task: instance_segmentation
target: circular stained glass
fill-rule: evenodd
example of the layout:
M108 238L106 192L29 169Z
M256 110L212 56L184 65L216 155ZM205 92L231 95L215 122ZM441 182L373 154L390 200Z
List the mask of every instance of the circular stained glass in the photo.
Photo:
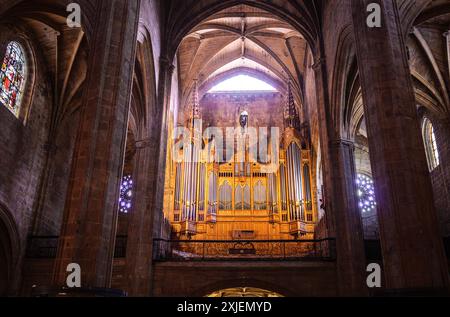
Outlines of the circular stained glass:
M122 213L128 213L130 210L132 206L133 188L133 181L130 175L128 175L123 177L122 182L120 189L119 204L119 211Z
M358 174L356 182L357 186L358 205L362 213L369 212L375 210L377 203L376 204L374 183L372 179L368 176L362 174Z

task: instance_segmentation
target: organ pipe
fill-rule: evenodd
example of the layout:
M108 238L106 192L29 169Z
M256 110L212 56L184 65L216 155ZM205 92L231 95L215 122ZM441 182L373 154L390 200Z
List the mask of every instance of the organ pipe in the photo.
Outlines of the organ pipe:
M306 207L308 211L311 211L312 209L312 194L311 190L310 171L309 166L310 165L306 164L304 166L304 175L305 189L305 193Z
M176 172L175 191L175 197L174 210L180 210L181 203L181 191L182 171L182 167L181 163L177 163L176 166Z
M302 185L302 173L300 172L301 166L301 155L300 148L293 142L289 147L287 153L288 185L289 189L288 194L289 209L290 217L291 221L304 220L304 215L302 211L303 210L302 205L303 200Z
M217 175L212 170L209 174L209 178L208 197L208 212L209 218L211 221L215 221L217 212Z
M281 164L280 169L280 186L281 196L282 210L285 211L287 210L287 202L286 183L286 174L285 165L283 164Z

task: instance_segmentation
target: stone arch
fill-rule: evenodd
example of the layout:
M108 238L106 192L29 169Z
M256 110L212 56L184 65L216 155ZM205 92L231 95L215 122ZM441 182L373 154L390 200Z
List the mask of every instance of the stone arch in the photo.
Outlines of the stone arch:
M352 139L354 135L352 130L358 125L363 113L362 104L362 97L359 82L358 70L356 56L356 51L353 34L353 29L351 25L347 25L342 30L339 37L334 66L332 81L331 107L334 109L331 110L334 132L338 138Z
M150 264L140 264L152 256L152 250L148 248L147 241L142 238L152 236L152 231L158 232L160 220L158 209L149 207L150 204L155 204L154 197L149 198L150 193L154 193L154 183L149 181L149 171L157 170L159 162L154 153L155 144L158 144L158 116L161 109L158 109L154 50L153 42L154 38L148 26L141 20L138 26L138 33L132 87L131 86L130 109L128 119L128 128L127 149L128 159L132 161L126 166L128 174L132 176L133 184L133 191L132 206L129 213L119 218L119 234L126 235L125 270L126 274L117 282L120 287L125 289L131 296L149 294L150 284L143 285L142 279L149 274Z
M436 4L432 1L428 0L416 4L402 5L410 10L402 10L406 12L404 19L404 26L405 37L411 35L417 44L417 47L420 52L420 58L424 59L421 63L426 63L429 70L431 79L426 76L418 68L412 68L411 72L412 76L415 95L416 100L419 105L424 107L435 116L440 119L444 119L448 117L449 97L446 85L436 61L436 54L430 50L429 41L425 35L420 31L419 27L424 23L435 18L450 14L450 3L438 3Z
M427 0L419 2L414 2L408 3L409 1L404 0L403 3L401 12L403 13L402 18L402 23L404 26L403 31L406 37L410 32L413 26L420 24L434 17L450 13L450 3L443 3L433 6L433 0Z
M155 64L153 52L152 40L150 34L144 25L140 25L138 43L136 51L136 59L135 63L132 93L132 101L130 110L130 114L135 125L135 131L133 131L138 139L144 138L146 133L148 133L147 129L152 130L149 127L152 123L157 112L156 78L155 71Z
M267 290L272 291L286 297L292 297L299 296L295 292L283 286L260 280L258 279L244 278L242 279L235 279L223 280L211 283L194 291L193 297L203 297L207 295L220 290L233 288L240 287L249 287ZM307 293L302 295L307 296Z
M15 286L17 276L16 275L16 268L21 251L21 244L16 223L11 213L2 205L0 205L0 296L4 296L10 294Z
M43 12L50 14L55 18L59 21L54 20L51 25L56 27L58 24L62 25L61 21L65 22L68 13L66 10L66 2L53 4L47 3L38 3L32 0L7 0L0 8L0 20L4 17L8 17L11 19L17 18L17 15L28 15L28 18L35 16L37 17ZM99 9L91 0L78 0L77 2L82 8L81 12L82 28L86 35L89 43L90 41Z
M284 8L265 1L243 0L228 0L226 1L217 1L208 5L205 4L203 8L198 11L200 12L194 12L192 16L186 15L180 24L180 25L185 26L176 31L171 35L173 42L171 42L172 45L167 48L167 56L172 60L183 38L200 23L209 16L231 7L238 5L246 5L267 11L272 13L279 18L285 21L294 27L299 32L303 35L309 44L310 48L315 52L315 46L316 40L319 36L320 28L320 21L309 18L300 19ZM312 8L301 8L305 11Z
M173 62L178 51L186 48L182 45L188 36L200 48L201 36L192 33L199 29L199 25L207 22L208 18L229 9L244 6L263 11L258 13L277 20L291 31L284 36L287 44L290 38L301 38L308 53L313 52L319 36L319 23L315 20L313 12L318 9L305 4L294 5L283 3L287 6L292 5L289 12L282 3L274 3L267 1L255 1L251 0L241 1L230 0L222 2L211 0L199 3L192 3L188 5L189 1L185 1L187 7L176 8L180 11L185 12L183 16L172 18L167 37L167 46L162 46L162 54L168 61ZM293 88L293 94L298 107L305 108L304 75L299 66L303 62L297 60L293 55L291 44L286 45L288 62L282 58L263 41L254 36L246 36L247 40L251 43L250 47L257 47L270 57L270 61L259 58L259 54L244 54L245 58L268 69L272 74L265 77L272 77L275 81L284 82L290 80ZM219 54L211 54L211 58L204 64L206 68L196 67L198 71L201 70L208 74L214 73L217 69L235 61L241 57L241 50L236 50L234 43L240 39L235 39L216 51L222 53L225 48L233 47L233 49L224 54L224 58L216 58ZM186 104L191 96L194 89L194 82L199 79L201 87L209 86L210 83L216 81L216 76L202 83L204 74L190 70L192 69L187 67L189 75L181 80L180 105ZM230 28L225 25L219 26L212 24L216 28L231 34L239 35L237 29ZM282 89L277 89L285 96L286 83L281 83ZM195 48L194 59L191 61L196 61L197 52ZM294 63L294 68L288 67L289 63ZM305 19L300 19L296 17L305 15ZM218 77L225 76L222 72ZM201 78L195 78L199 73ZM199 50L203 53L203 49Z

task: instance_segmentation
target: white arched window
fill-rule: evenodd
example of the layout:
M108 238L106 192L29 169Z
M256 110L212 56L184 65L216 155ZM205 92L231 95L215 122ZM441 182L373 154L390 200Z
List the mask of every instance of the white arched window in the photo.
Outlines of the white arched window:
M430 171L434 170L435 168L439 166L440 162L439 153L436 141L436 137L433 126L431 122L428 118L424 118L422 126L422 131L423 137L426 153L428 163Z
M265 82L254 77L243 74L239 74L241 75L234 76L219 83L215 86L209 91L210 93L219 92L242 91L276 91L276 89L271 85Z
M26 79L26 61L24 51L21 45L16 42L11 42L7 45L5 54L2 60L0 71L0 104L7 108L17 117L19 117L21 102Z

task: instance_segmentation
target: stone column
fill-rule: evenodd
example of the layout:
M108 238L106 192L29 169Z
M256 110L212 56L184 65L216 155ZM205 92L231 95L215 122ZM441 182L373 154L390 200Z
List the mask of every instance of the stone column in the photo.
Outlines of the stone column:
M132 0L102 0L97 2L97 13L96 22L88 58L88 76L86 81L80 122L74 151L63 222L54 273L54 284L59 287L65 286L67 274L66 270L68 263L78 263L81 267L81 287L93 287L106 288L110 287L118 211L118 197L123 165L135 54L140 1Z
M431 172L435 198L435 206L437 210L439 222L441 227L441 232L444 237L450 236L450 118L442 116L435 116L428 116L432 121L433 126L436 138L436 141L439 154L440 165L435 170Z
M331 117L331 108L328 93L328 82L326 78L326 66L324 60L319 58L314 65L317 91L317 103L319 110L320 133L322 148L325 206L327 225L330 237L336 237L337 272L339 296L359 296L367 294L365 271L365 259L363 231L356 194L356 176L354 160L354 146L352 142L340 139Z
M166 164L167 130L167 112L170 108L170 99L172 76L174 68L165 58L160 61L160 78L157 113L156 117L148 119L150 123L145 134L145 139L136 143L137 151L135 161L134 183L135 189L135 204L130 217L127 246L125 276L127 291L130 296L150 296L152 291L152 274L153 238L159 236L163 209L165 168Z
M129 217L125 272L125 289L130 296L140 296L150 295L153 244L152 234L153 210L150 206L152 205L153 181L148 179L148 174L152 175L151 169L156 142L150 138L136 142L136 150L133 176L134 184L134 195L133 199L134 205Z
M437 223L429 174L420 129L411 77L407 61L406 48L402 34L397 5L395 0L352 0L353 21L357 50L358 63L362 88L372 167L375 182L386 285L390 289L445 289L448 284L448 270ZM366 22L368 14L367 5L375 2L381 6L381 27L369 28Z
M444 33L445 40L446 44L446 56L448 67L448 74L446 75L450 76L450 30L448 30L448 31Z

